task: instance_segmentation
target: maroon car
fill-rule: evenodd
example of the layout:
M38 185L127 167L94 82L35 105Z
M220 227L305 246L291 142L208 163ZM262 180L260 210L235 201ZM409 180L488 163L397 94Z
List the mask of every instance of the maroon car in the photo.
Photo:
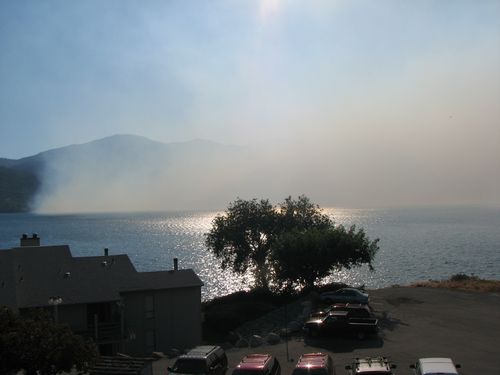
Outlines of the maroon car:
M275 357L268 354L251 354L244 357L243 358L233 371L231 375L281 375L281 367L278 361Z
M318 353L313 353L303 354L299 359L291 375L335 375L335 371L332 359L329 355L320 352Z

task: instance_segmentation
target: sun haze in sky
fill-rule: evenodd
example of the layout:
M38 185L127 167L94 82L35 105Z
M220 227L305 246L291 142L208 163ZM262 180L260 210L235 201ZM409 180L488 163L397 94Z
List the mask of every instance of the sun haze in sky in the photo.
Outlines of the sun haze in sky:
M230 144L259 147L269 162L279 168L273 176L289 189L282 194L306 193L320 203L364 206L394 204L500 204L500 1L343 1L339 0L181 1L6 1L0 2L0 157L17 159L56 147L89 141L119 133L137 134L166 143L200 138Z

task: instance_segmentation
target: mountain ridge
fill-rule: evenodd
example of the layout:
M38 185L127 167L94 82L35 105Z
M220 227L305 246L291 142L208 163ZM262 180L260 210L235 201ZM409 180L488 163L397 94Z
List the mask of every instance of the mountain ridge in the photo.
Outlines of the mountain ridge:
M204 139L194 139L189 141L168 143L152 140L146 137L129 134L117 134L80 144L73 144L43 151L36 154L18 159L0 158L0 166L2 170L2 182L0 186L0 212L28 212L37 205L40 195L45 199L52 191L58 191L73 182L75 186L85 186L80 176L86 176L88 181L94 181L98 185L102 181L120 181L124 188L128 185L138 184L138 181L150 180L154 175L171 180L178 179L191 171L195 175L200 173L200 165L212 161L216 164L226 159L231 159L240 154L245 148L241 146L227 145ZM20 181L24 181L30 185L25 187L23 195L14 194L19 188ZM128 173L138 175L136 181L125 178Z
M164 142L153 140L143 136L131 134L115 134L109 136L82 143L77 143L41 151L35 154L16 159L0 157L0 166L7 167L19 167L19 165L29 164L31 160L48 155L60 152L77 149L83 149L97 145L104 144L113 145L120 141L123 147L124 146L123 141L133 141L135 146L139 142L150 145L154 145L162 147L169 146L197 145L198 146L202 145L214 147L233 148L243 148L243 146L229 145L209 140L196 138L188 141Z

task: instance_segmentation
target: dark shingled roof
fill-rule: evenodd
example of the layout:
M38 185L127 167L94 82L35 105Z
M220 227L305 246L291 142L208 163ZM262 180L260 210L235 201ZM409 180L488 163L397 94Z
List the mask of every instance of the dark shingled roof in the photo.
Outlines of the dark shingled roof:
M118 255L83 257L73 257L68 246L55 246L22 247L4 250L0 250L0 305L18 308L42 306L47 306L49 297L54 296L61 296L64 304L90 303L119 300L120 293L137 291L192 287L200 287L204 285L192 269L152 272L137 272L127 255Z
M125 356L117 356L113 357L109 356L100 356L97 361L89 371L90 375L140 375L147 366L151 369L151 363L155 359L151 358L137 358Z

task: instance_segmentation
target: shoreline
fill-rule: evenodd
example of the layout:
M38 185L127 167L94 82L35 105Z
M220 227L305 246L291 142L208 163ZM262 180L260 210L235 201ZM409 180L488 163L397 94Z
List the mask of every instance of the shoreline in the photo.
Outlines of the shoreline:
M421 287L436 288L456 290L470 291L490 293L496 293L500 292L500 280L482 279L476 276L459 273L448 279L442 280L438 280L418 281L410 284L411 287Z

